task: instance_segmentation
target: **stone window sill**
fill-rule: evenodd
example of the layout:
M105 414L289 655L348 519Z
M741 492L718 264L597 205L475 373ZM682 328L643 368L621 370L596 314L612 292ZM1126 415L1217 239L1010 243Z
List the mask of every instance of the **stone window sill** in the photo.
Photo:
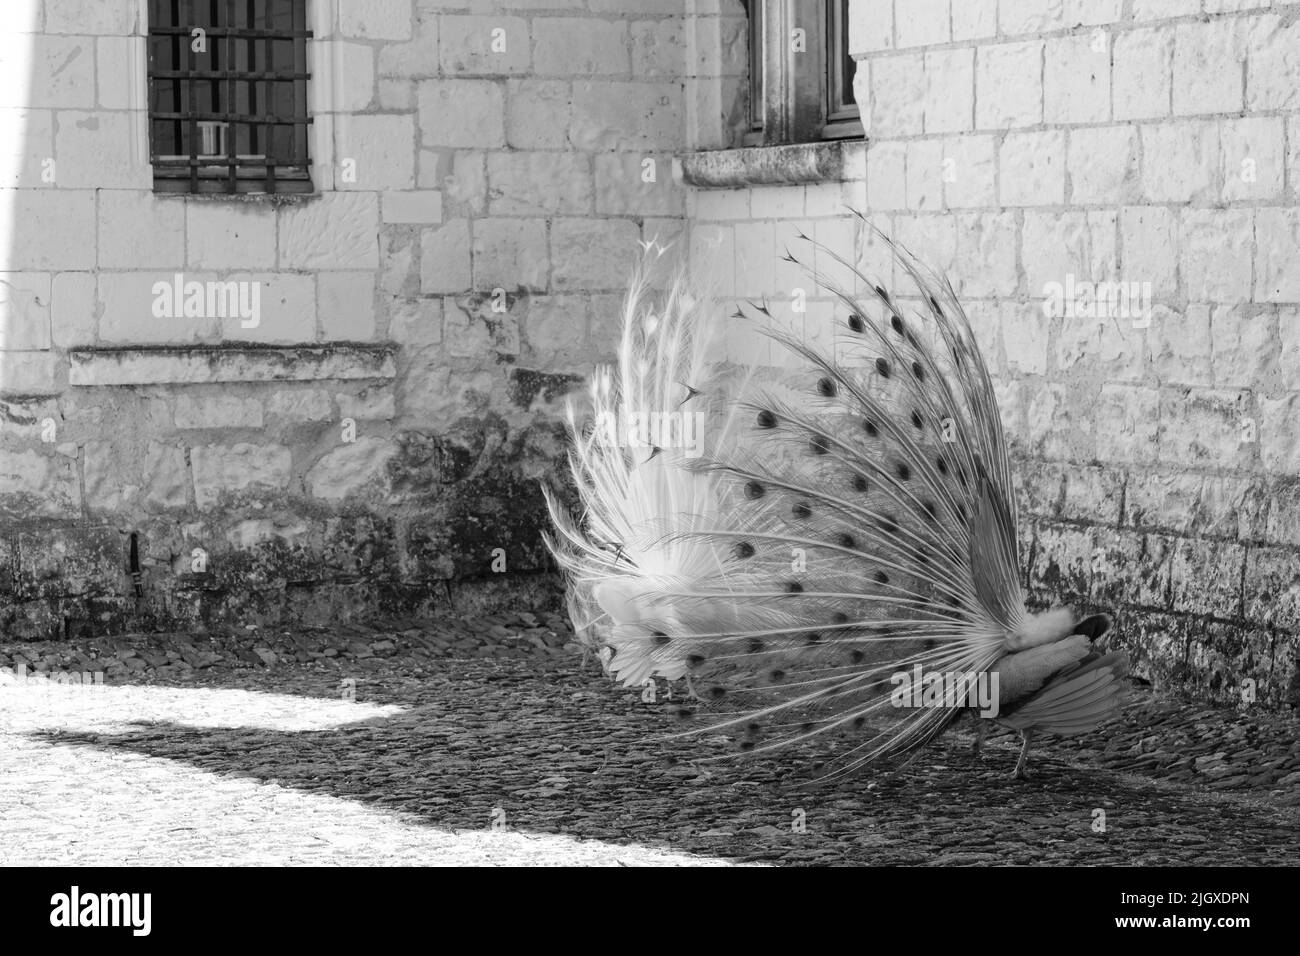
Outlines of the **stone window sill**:
M324 193L318 191L306 193L198 193L156 191L152 193L156 199L167 201L223 204L240 203L258 205L266 205L275 207L306 204L320 198Z
M698 188L733 188L770 185L788 185L859 180L865 178L866 140L836 140L813 143L702 151L685 154L679 157L681 181Z
M72 350L70 357L69 385L84 387L247 382L379 379L396 378L394 346L340 344L324 346L265 346L243 345L176 347L138 347Z

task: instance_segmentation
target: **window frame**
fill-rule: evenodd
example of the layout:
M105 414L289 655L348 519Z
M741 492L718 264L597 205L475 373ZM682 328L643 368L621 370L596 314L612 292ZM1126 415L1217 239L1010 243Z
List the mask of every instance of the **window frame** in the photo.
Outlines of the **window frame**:
M157 0L158 5L175 11L165 19L153 16L156 3L150 2L146 38L147 143L155 193L191 195L297 195L314 193L311 47L314 36L308 0L279 0L287 6L290 28L272 26L266 0L210 0L209 13L214 25L205 26L212 64L198 69L190 40L192 27L183 26L182 0ZM273 97L257 89L279 83L292 83L292 110L285 115L275 113ZM265 145L263 153L238 153L238 126L247 126L250 141L260 139ZM292 144L283 160L279 159L271 130L289 125ZM205 112L196 108L197 93L202 83L210 83L209 96L226 107ZM276 69L275 44L289 41L292 69ZM249 110L239 111L235 87L247 83ZM247 44L248 69L235 69L237 44ZM161 110L162 84L171 84L172 111ZM157 134L157 123L175 125L175 132L163 142ZM173 44L164 64L158 53L159 40ZM270 112L255 112L254 104L265 97ZM186 141L181 124L188 124L189 153L182 151ZM256 69L259 40L265 69ZM214 152L202 152L203 144L219 144ZM256 27L255 11L261 14L264 26Z
M864 137L864 129L857 104L851 101L852 77L847 74L847 40L850 0L748 0L746 7L750 22L750 120L744 146L785 145ZM799 27L804 30L805 48L800 53L792 50L793 31Z
M849 52L849 19L851 0L827 0L827 30L826 45L828 52L826 100L827 104L826 120L822 133L824 139L861 138L865 132L859 107L854 96L853 82L856 66ZM847 67L850 62L854 63L852 70Z

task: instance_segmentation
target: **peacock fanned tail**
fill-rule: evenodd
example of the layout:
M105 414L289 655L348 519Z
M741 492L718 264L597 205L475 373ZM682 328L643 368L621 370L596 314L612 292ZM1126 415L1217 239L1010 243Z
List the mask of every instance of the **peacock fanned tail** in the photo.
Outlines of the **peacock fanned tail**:
M659 296L638 276L627 299L618 368L596 374L587 422L571 407L572 467L583 512L575 518L549 498L556 531L550 546L568 577L570 609L581 640L600 649L608 673L629 687L654 677L689 678L713 729L725 729L754 752L831 734L846 768L911 751L929 741L962 712L959 707L898 707L895 692L900 672L984 673L1018 651L1068 636L1074 615L1030 619L1019 583L1015 507L1007 449L993 387L970 325L952 287L879 232L911 286L905 299L823 244L799 236L806 249L787 260L834 263L835 279L825 269L805 270L835 301L830 330L813 324L799 336L763 302L742 304L736 314L777 346L780 369L719 362L722 321L710 302L680 278ZM1081 658L1062 647L1032 689ZM1049 708L1062 727L1081 722L1059 713L1074 698L1058 691ZM649 422L638 443L613 423ZM695 446L686 447L683 414L700 427Z

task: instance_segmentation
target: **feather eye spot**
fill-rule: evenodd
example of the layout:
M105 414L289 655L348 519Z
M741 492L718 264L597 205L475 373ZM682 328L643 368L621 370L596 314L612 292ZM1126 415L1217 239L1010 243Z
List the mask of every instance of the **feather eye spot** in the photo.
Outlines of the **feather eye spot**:
M755 554L755 549L752 543L742 541L736 544L734 548L734 552L737 557L741 559L747 559L751 557Z
M770 672L770 676L773 682L779 682L783 681L786 675L786 671L779 669L775 669Z
M802 593L804 589L802 584L796 581L792 581L787 583L785 588L787 593L795 594Z
M811 452L816 455L824 455L828 453L830 445L829 441L826 436L818 434L813 436L809 443Z
M900 335L904 334L904 324L900 316L894 315L891 319L891 326L896 333Z
M862 316L857 313L852 313L848 318L847 323L849 327L853 332L860 333L864 331L865 327L865 323Z
M863 422L863 428L867 435L872 438L878 437L879 430L876 424L869 419L868 419Z
M895 472L900 481L906 481L910 479L911 475L910 467L904 462L900 462L896 464Z
M893 535L897 533L898 529L898 525L895 519L891 516L886 515L879 520L879 527L887 534Z
M806 644L810 646L818 646L826 643L818 632L811 632L806 637Z
M918 382L924 381L924 369L919 361L913 361L911 368L914 376Z
M838 544L844 548L856 548L856 542L854 536L848 533L841 533L837 539Z
M714 700L719 700L726 696L727 692L725 688L720 686L715 686L710 688L709 693Z
M765 493L765 489L763 485L756 481L749 481L745 486L745 494L748 499L753 500L761 499Z
M852 480L852 485L855 491L862 493L867 492L869 486L866 478L861 475L855 475Z
M698 654L692 654L687 657L688 666L693 667L698 667L706 661L706 657Z
M935 296L931 295L929 299L932 309L936 315L943 317L944 314Z
M694 716L694 712L688 708L683 707L677 709L675 712L676 717L680 720L688 720Z
M877 571L873 576L874 581L881 585L887 585L890 579L886 573L882 571Z
M941 475L947 476L948 472L948 466L945 459L942 457L938 457L936 461L937 468Z
M886 303L889 303L889 296L885 289L879 285L874 286L875 293L880 299Z
M922 417L919 412L914 409L911 415L911 420L914 427L919 430L924 430L924 422Z
M865 654L859 650L854 650L849 654L850 661L854 664L860 664L865 658Z
M655 631L653 634L653 640L656 645L663 646L670 643L671 639L667 634L661 631Z
M875 366L878 373L884 378L890 378L890 363L884 357L878 357L875 361Z
M852 724L855 729L860 729L866 724L866 717L862 715L858 715L853 720Z
M772 411L764 409L759 411L756 418L757 424L760 428L769 429L774 428L777 423L777 417Z
M933 502L927 500L921 503L928 520L933 523L937 521L937 513L936 508Z
M765 648L764 642L756 638L751 638L747 645L748 652L752 654L761 653Z
M795 519L804 520L808 519L812 513L810 506L805 502L798 502L791 507L791 514Z
M836 612L832 617L833 624L840 625L847 623L849 619L847 614L843 612Z
M762 728L761 724L757 722L749 722L746 727L747 732L751 735L758 735Z
M756 746L754 741L746 740L741 742L739 746L742 751L752 751Z
M838 391L836 383L830 377L822 377L817 384L817 391L824 397L834 397Z

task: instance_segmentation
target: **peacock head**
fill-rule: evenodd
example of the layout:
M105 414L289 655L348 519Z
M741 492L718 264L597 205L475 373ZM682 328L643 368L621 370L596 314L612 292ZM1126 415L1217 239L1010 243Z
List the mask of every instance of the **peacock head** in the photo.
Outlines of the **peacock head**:
M1085 636L1094 643L1110 631L1114 622L1113 615L1108 612L1099 612L1081 619L1074 625L1073 634Z
M1113 624L1113 614L1104 611L1081 617L1072 607L1058 606L1046 611L1025 614L1015 629L1007 635L1006 650L1014 652L1057 642L1074 635L1086 636L1092 644L1109 632Z

